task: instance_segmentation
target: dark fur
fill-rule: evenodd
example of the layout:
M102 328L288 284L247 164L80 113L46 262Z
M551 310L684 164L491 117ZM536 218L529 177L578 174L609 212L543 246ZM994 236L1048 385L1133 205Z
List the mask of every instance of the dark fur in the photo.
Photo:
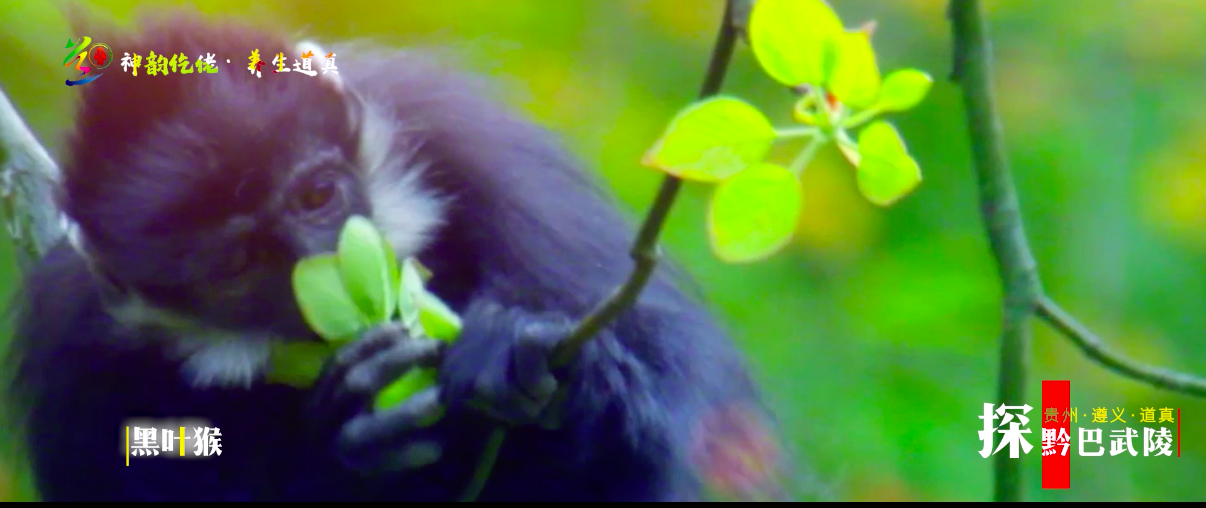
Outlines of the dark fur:
M16 387L39 488L45 500L452 500L466 487L493 422L459 407L423 436L445 443L444 457L434 465L405 473L362 475L348 470L333 456L334 443L308 433L307 391L258 383L251 388L193 388L181 378L181 364L166 354L171 338L120 329L102 307L101 289L83 257L65 243L54 248L26 278L15 345ZM461 388L514 343L517 327L545 312L574 319L583 315L627 276L632 232L545 131L493 106L462 78L418 57L402 53L373 53L354 48L333 48L346 86L377 102L404 124L421 129L420 155L433 164L422 181L451 199L446 223L420 257L435 273L431 288L463 316L466 328L441 368L441 383ZM267 75L257 80L244 69L248 52L258 47L265 61L292 46L249 30L206 27L178 20L129 43L109 34L91 34L122 52L216 53L221 72L207 75L129 76L115 62L99 80L78 88L85 97L66 177L64 203L105 263L152 287L153 302L221 321L220 308L193 309L201 297L182 291L202 281L184 263L164 264L163 259L208 261L196 250L208 213L228 213L245 201L233 199L231 171L271 167L297 154L306 139L338 145L344 141L341 114L329 89L302 75ZM687 500L699 498L699 482L687 459L693 425L720 404L757 401L737 354L703 308L677 290L661 268L635 306L585 349L574 371L564 426L556 431L525 427L512 429L481 500ZM130 418L206 418L222 429L223 455L206 459L134 459L124 468L120 426ZM228 308L225 325L252 326L253 318L297 322L288 280L268 277L245 307ZM207 142L221 147L216 173L204 174L188 148L202 150ZM399 146L413 141L410 129L397 134ZM202 136L178 135L185 124Z

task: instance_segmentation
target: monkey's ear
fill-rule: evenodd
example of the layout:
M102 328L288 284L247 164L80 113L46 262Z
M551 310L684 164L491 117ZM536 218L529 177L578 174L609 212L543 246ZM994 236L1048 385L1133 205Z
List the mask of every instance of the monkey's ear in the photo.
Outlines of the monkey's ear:
M360 129L364 116L366 106L363 99L346 85L340 74L333 72L323 74L319 74L320 83L333 87L345 100L347 107L349 132L351 132L354 138L358 139ZM303 40L296 43L294 51L299 55L309 52L324 62L328 51L314 40Z
M347 111L348 125L349 127L348 132L351 137L350 142L353 142L353 146L358 146L363 132L363 123L365 119L367 104L361 95L349 90L343 94Z

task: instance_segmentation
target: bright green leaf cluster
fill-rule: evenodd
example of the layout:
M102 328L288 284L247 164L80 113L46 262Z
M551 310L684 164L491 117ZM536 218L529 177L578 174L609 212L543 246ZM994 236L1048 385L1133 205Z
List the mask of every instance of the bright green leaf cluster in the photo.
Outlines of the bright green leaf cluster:
M461 329L460 318L434 295L426 291L424 285L431 274L414 259L409 258L399 263L390 245L366 217L352 216L341 231L337 253L309 257L296 264L292 278L296 300L307 324L329 344L295 343L278 345L274 351L269 380L296 385L307 385L313 382L324 361L335 348L347 343L369 328L389 322L398 316L411 337L454 341ZM435 383L435 372L430 370L413 371L391 385L378 396L377 407L388 407Z
M671 122L665 133L644 156L641 163L681 178L719 184L710 205L708 222L711 244L715 253L727 262L746 262L758 260L772 254L788 242L794 234L803 199L796 177L784 168L762 162L778 135L769 120L756 108L738 99L727 97L716 97L701 101L688 107Z
M641 160L643 164L683 179L718 184L709 207L708 226L713 252L727 262L748 262L766 258L790 242L804 207L799 175L823 145L833 142L855 167L859 191L872 203L886 207L912 192L922 180L919 165L910 156L896 129L876 117L884 113L907 111L920 103L932 87L933 79L919 69L902 69L881 77L871 40L874 24L847 31L838 17L823 0L760 0L754 4L748 24L750 46L764 71L773 79L803 94L793 108L793 119L806 126L776 130L761 110L739 99L724 96L706 99L683 108ZM763 162L775 140L793 137L812 138L797 159L787 168ZM850 131L869 123L857 136L857 144Z
M813 90L827 90L838 104L857 112L868 111L883 112L908 110L918 104L928 93L934 80L926 74L914 69L898 70L881 79L871 41L873 23L852 31L846 30L834 12L823 0L759 0L752 9L749 25L750 44L756 58L766 73L775 80L791 88L808 87ZM828 106L829 117L838 112L832 104L818 103L817 107Z
M893 126L883 121L877 121L861 131L858 140L858 148L861 160L858 165L857 178L859 189L868 200L880 206L888 206L908 193L921 181L920 169L915 161L908 155L902 140Z
M735 98L717 97L694 104L686 108L672 120L665 133L644 156L642 163L683 179L705 182L718 182L737 174L753 163L760 161L767 155L777 135L769 120L754 106Z
M803 197L795 176L782 166L760 162L717 186L708 212L708 229L715 252L719 258L727 262L742 262L756 260L774 253L792 238L803 206ZM756 202L760 206L748 206Z

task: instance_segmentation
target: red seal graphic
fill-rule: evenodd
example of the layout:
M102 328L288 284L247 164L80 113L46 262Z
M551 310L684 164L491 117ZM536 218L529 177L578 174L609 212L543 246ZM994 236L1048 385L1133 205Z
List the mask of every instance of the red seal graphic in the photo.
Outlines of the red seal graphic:
M92 65L94 70L98 70L103 69L112 63L113 59L113 53L111 49L107 44L101 43L97 43L88 51L88 60Z

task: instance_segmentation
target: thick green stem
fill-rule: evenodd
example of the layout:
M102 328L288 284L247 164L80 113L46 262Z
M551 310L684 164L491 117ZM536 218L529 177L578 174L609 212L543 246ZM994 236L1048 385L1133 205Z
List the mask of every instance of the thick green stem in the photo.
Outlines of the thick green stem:
M991 81L992 55L980 0L952 0L949 13L953 25L955 70L951 78L961 83L980 197L982 214L1003 287L1002 331L1000 341L999 393L997 402L1010 405L1025 405L1031 331L1028 325L1042 293L1035 261L1024 233L1016 191L1011 177ZM998 501L1022 501L1022 480L1021 461L1009 458L1008 454L996 454L994 499Z
M1198 396L1206 396L1206 380L1187 374L1143 365L1108 350L1099 338L1044 294L1034 259L1024 233L1016 194L1004 149L999 118L996 113L991 81L992 55L981 0L951 0L949 13L954 33L954 68L951 79L961 82L979 189L981 209L994 255L997 261L1004 292L1003 319L1001 342L999 404L1024 405L1030 335L1029 318L1035 313L1068 338L1091 359L1120 374L1156 387ZM996 454L993 498L999 501L1022 501L1021 461L1009 458L1007 454Z

